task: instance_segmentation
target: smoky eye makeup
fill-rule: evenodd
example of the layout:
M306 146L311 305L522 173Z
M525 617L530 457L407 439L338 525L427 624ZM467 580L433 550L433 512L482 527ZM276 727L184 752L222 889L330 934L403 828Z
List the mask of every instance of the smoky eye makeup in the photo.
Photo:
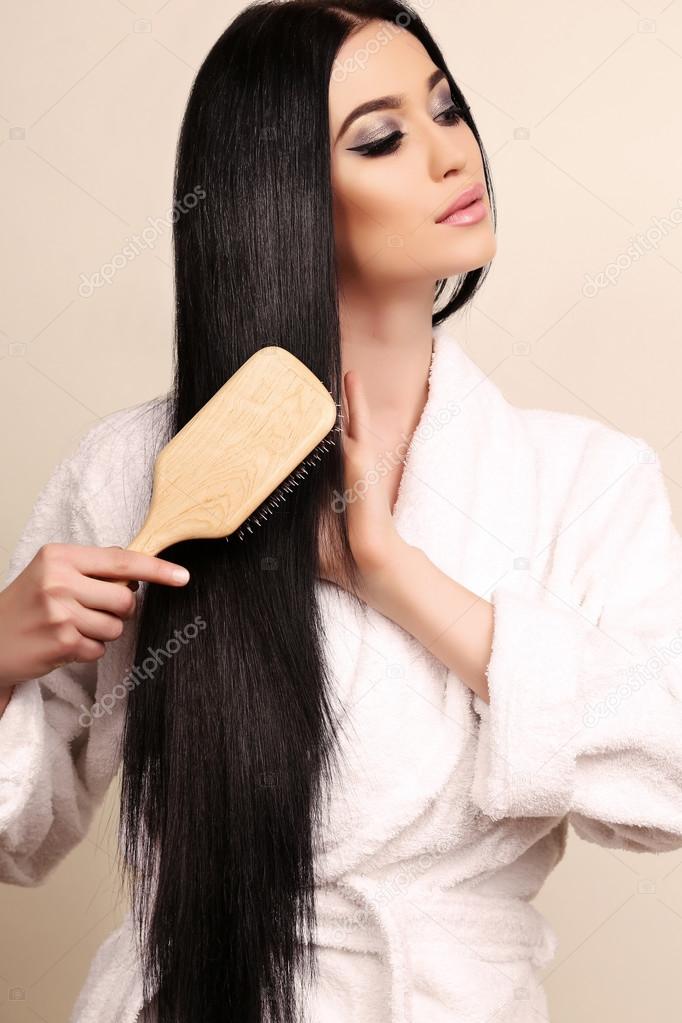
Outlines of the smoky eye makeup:
M460 111L449 92L447 94L441 97L436 105L434 116L439 116L443 113L452 109Z
M402 134L399 124L394 121L380 123L358 133L355 143L352 147L349 147L351 151L357 151L370 147L375 143L383 141L388 137L398 134Z
M367 157L380 156L396 150L405 134L396 121L388 121L359 133L355 141L355 145L348 147L348 151L355 152ZM455 126L461 121L463 111L456 105L449 92L435 106L434 119L444 117L442 123L446 126Z

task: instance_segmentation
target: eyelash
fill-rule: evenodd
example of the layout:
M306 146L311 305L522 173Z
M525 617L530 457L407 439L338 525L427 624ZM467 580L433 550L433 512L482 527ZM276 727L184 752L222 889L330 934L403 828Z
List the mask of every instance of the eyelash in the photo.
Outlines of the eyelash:
M360 155L373 158L388 154L396 151L399 146L400 140L404 137L406 133L396 131L379 142L375 144L355 148L350 150L360 153ZM456 106L454 104L437 116L441 117L445 114L450 114L455 113L454 119L449 122L448 126L456 126L462 119Z

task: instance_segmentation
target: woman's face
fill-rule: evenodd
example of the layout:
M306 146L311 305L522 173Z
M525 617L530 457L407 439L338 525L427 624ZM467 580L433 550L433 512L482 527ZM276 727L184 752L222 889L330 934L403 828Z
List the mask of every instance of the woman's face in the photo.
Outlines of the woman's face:
M373 20L345 41L332 70L329 96L334 223L339 271L343 278L383 284L444 279L486 265L494 255L496 246L480 148L467 123L457 119L449 86L421 44L412 34L389 23ZM483 186L484 217L477 223L457 226L437 222L464 190L477 183ZM401 107L366 112L347 125L347 118L359 105L385 96L404 96ZM392 136L392 140L372 156L372 147ZM439 81L430 80L438 71Z

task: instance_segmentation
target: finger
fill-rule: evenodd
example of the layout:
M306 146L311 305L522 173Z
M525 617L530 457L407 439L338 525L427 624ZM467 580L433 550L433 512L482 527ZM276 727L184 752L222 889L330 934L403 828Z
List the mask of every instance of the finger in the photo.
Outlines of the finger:
M99 649L100 656L103 651L94 645L115 640L122 634L125 624L121 619L114 615L83 607L72 595L55 597L68 613L69 619L69 632L73 632L73 641L69 641L71 654L62 664L81 659L92 650Z
M110 579L136 580L177 586L184 585L188 580L188 576L179 579L174 576L175 571L186 572L181 566L152 555L127 550L116 546L103 548L90 546L69 545L71 552L70 559L73 566L84 575L91 576L97 579Z
M85 607L113 614L123 619L132 618L137 608L137 600L131 592L131 588L123 587L119 583L96 579L79 573L71 586L73 595L80 604ZM135 581L134 586L138 589L139 584Z
M51 670L54 670L73 663L87 663L100 659L107 650L103 643L85 637L81 637L78 644L78 651L76 656L72 656L54 665Z
M349 412L348 425L348 435L355 440L360 440L364 431L367 427L369 422L369 409L365 393L359 376L356 371L348 371L344 377L344 385Z
M73 623L81 636L87 639L102 642L109 642L118 638L123 630L124 623L118 616L82 606L77 600L73 599L69 601L62 600L66 604L70 604Z

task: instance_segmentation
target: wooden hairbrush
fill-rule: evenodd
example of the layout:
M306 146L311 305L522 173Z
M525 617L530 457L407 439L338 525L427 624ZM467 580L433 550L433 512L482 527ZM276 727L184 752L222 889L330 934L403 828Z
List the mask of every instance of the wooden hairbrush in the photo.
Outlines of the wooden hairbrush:
M155 460L151 501L143 527L126 549L153 555L182 540L204 538L230 538L236 531L240 540L249 532L253 533L291 491L321 459L320 455L335 443L331 433L341 430L336 424L338 405L324 385L295 355L278 346L267 346L255 352L162 449Z

